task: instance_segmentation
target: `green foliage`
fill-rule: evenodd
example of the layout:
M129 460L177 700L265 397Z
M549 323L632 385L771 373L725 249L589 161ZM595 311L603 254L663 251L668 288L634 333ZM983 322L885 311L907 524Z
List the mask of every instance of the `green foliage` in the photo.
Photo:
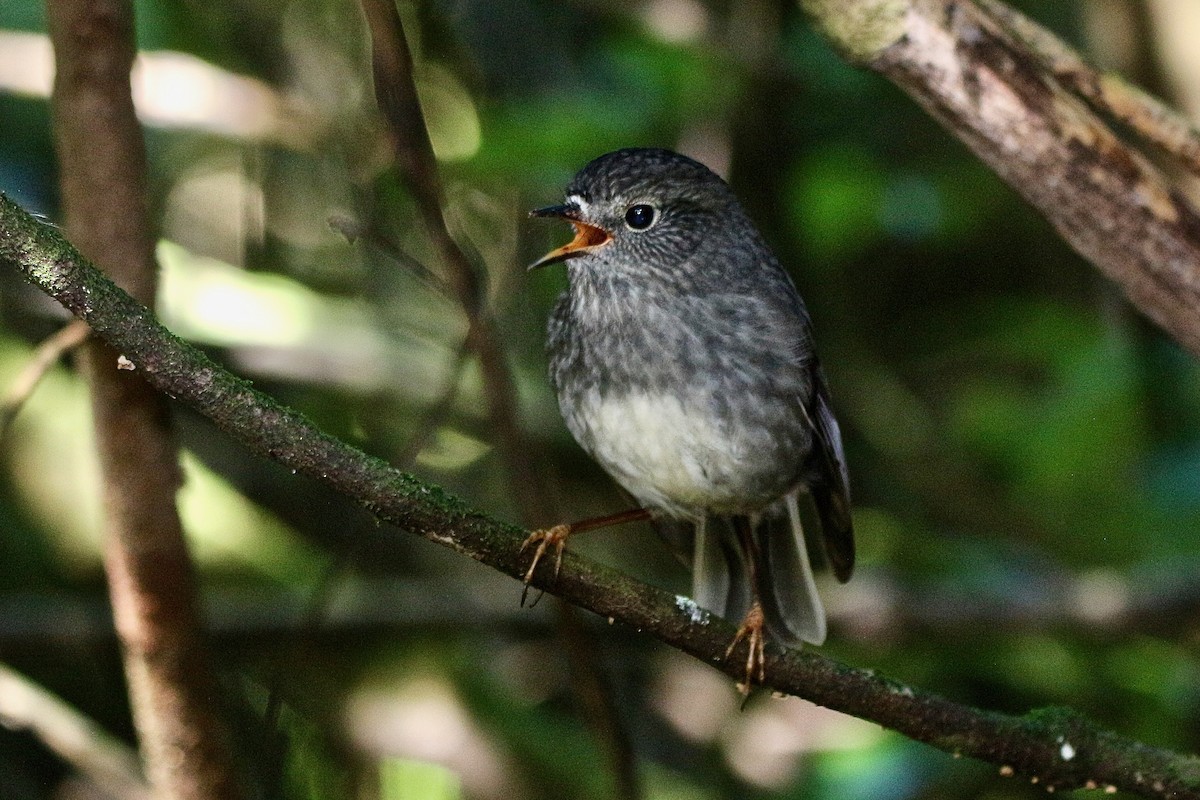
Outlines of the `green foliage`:
M447 769L433 764L419 762L408 759L384 759L380 766L380 795L383 800L459 800L462 796L459 784L453 773Z
M824 586L833 621L827 653L980 707L1018 713L1055 704L1158 747L1200 749L1200 668L1195 643L1200 528L1200 370L1057 238L1049 227L899 92L844 64L790 4L469 2L403 7L445 187L448 223L481 271L519 389L522 427L564 519L616 510L624 501L567 436L543 377L542 329L563 276L522 268L566 233L524 220L527 209L556 202L569 175L593 156L625 144L687 147L728 174L806 296L847 442L862 563L848 587ZM354 3L245 1L229 7L139 3L142 50L187 52L204 66L254 83L177 85L167 98L194 112L207 89L220 100L204 117L146 129L163 276L159 308L173 329L330 431L393 463L422 435L410 468L483 509L520 520L476 364L453 368L467 322L437 283L446 278L374 114L367 45ZM260 781L283 798L611 797L612 772L547 608L519 609L519 584L413 538L404 558L382 556L378 541L400 537L333 495L254 458L186 411L176 415L189 483L183 505L214 621L213 654L225 674L284 686L282 777ZM1044 792L891 735L853 733L791 701L756 697L743 713L725 679L688 673L636 634L589 619L600 667L637 756L646 798L1030 798ZM32 397L4 444L0 495L0 650L34 678L61 687L100 651L115 664L115 645L105 622L94 468L86 439L87 399L68 366L56 367ZM46 99L0 93L0 190L56 217L52 139ZM0 275L0 389L62 317L13 275ZM687 579L647 528L570 544L608 563L677 590ZM382 735L415 708L450 713L487 770ZM52 797L66 769L24 737L2 732L3 782L30 798ZM114 730L131 735L112 677L89 675L69 698ZM247 729L266 712L263 690L233 679L226 700ZM1031 9L1086 46L1075 2ZM43 28L33 4L0 4L0 32ZM256 134L211 125L222 109L243 122L269 106L274 114ZM365 719L377 725L378 741L354 738ZM342 565L320 589L326 561Z

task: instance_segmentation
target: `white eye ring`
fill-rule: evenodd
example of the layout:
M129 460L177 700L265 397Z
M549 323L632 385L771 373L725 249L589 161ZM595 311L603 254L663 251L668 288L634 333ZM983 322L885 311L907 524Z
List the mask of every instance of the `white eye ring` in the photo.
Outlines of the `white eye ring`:
M653 205L642 203L638 203L628 208L625 215L625 223L631 230L638 231L642 231L647 229L652 226L657 219L658 213Z

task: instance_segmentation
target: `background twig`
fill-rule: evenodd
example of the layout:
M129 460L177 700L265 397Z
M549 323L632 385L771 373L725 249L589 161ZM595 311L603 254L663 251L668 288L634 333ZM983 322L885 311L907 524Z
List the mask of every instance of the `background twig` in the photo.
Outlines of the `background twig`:
M469 258L450 233L443 211L443 189L434 153L417 95L412 54L394 3L383 0L361 0L371 36L373 76L378 104L391 136L395 159L413 194L438 257L449 273L449 280L470 323L464 344L479 358L488 406L488 417L496 436L514 495L527 523L549 524L552 516L540 474L532 466L532 459L519 427L515 383L491 317L486 308L480 276Z
M113 800L150 800L150 789L142 778L136 753L102 729L96 722L85 717L68 704L7 666L0 663L0 720L6 728L29 731L38 737L49 749L84 776Z
M548 525L556 518L542 473L535 469L533 453L520 427L516 383L494 321L488 309L479 273L449 231L443 210L444 192L433 148L418 97L413 56L394 2L387 0L361 0L371 34L373 75L378 105L390 131L396 162L414 195L435 250L450 273L450 281L470 322L463 349L478 356L489 418L507 475L509 489L527 525ZM560 624L578 698L584 706L584 716L604 743L619 796L634 800L641 795L631 743L617 715L598 656L587 632L579 627L570 608L559 608ZM455 365L454 375L460 371L461 361Z
M86 324L79 320L74 320L39 344L29 362L15 380L9 385L8 390L0 404L0 442L8 435L14 420L29 397L45 375L64 355L77 347L86 340L90 332Z

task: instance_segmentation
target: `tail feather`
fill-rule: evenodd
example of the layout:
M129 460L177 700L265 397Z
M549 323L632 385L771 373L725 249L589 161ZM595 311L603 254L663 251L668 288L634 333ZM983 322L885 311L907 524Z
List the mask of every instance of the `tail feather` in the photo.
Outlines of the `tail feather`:
M758 592L768 630L781 643L797 646L804 642L819 645L826 639L826 616L816 586L806 547L797 501L797 491L785 496L788 530L772 530L769 521L762 524L758 536L761 559L757 570Z
M693 567L693 598L699 606L728 619L740 619L749 610L751 594L745 565L740 550L723 529L726 524L723 520L712 518L695 523Z
M745 616L756 593L763 611L766 626L773 639L786 646L799 646L803 643L822 644L826 637L826 616L816 586L806 546L798 504L799 489L783 498L787 518L771 516L765 519L733 518L709 518L693 524L693 598L699 606L732 621L740 620ZM734 528L743 524L752 541L751 553L745 553ZM754 570L749 569L747 559L755 560ZM752 592L750 582L751 573L756 582Z
M693 598L701 607L722 615L726 614L732 572L715 531L709 530L708 519L701 519L695 526L693 570Z

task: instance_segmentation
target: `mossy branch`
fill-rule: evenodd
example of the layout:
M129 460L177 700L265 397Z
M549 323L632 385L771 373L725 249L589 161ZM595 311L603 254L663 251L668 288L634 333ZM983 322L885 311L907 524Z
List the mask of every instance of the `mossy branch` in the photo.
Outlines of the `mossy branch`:
M55 228L36 220L0 194L0 265L12 267L90 324L94 332L121 353L147 381L166 394L198 410L254 452L324 482L366 507L380 519L455 550L514 577L522 575L525 559L519 550L527 531L472 510L465 502L319 431L301 415L282 406L163 328L151 312L124 293L77 253ZM1047 710L1016 717L976 709L808 651L767 650L767 687L869 720L953 754L973 757L996 764L1003 774L1022 774L1048 788L1116 787L1150 797L1200 799L1200 759L1155 748L1100 729L1070 711ZM735 628L684 599L567 552L558 578L541 569L532 584L573 604L632 627L740 679L744 671L741 654L724 655Z

